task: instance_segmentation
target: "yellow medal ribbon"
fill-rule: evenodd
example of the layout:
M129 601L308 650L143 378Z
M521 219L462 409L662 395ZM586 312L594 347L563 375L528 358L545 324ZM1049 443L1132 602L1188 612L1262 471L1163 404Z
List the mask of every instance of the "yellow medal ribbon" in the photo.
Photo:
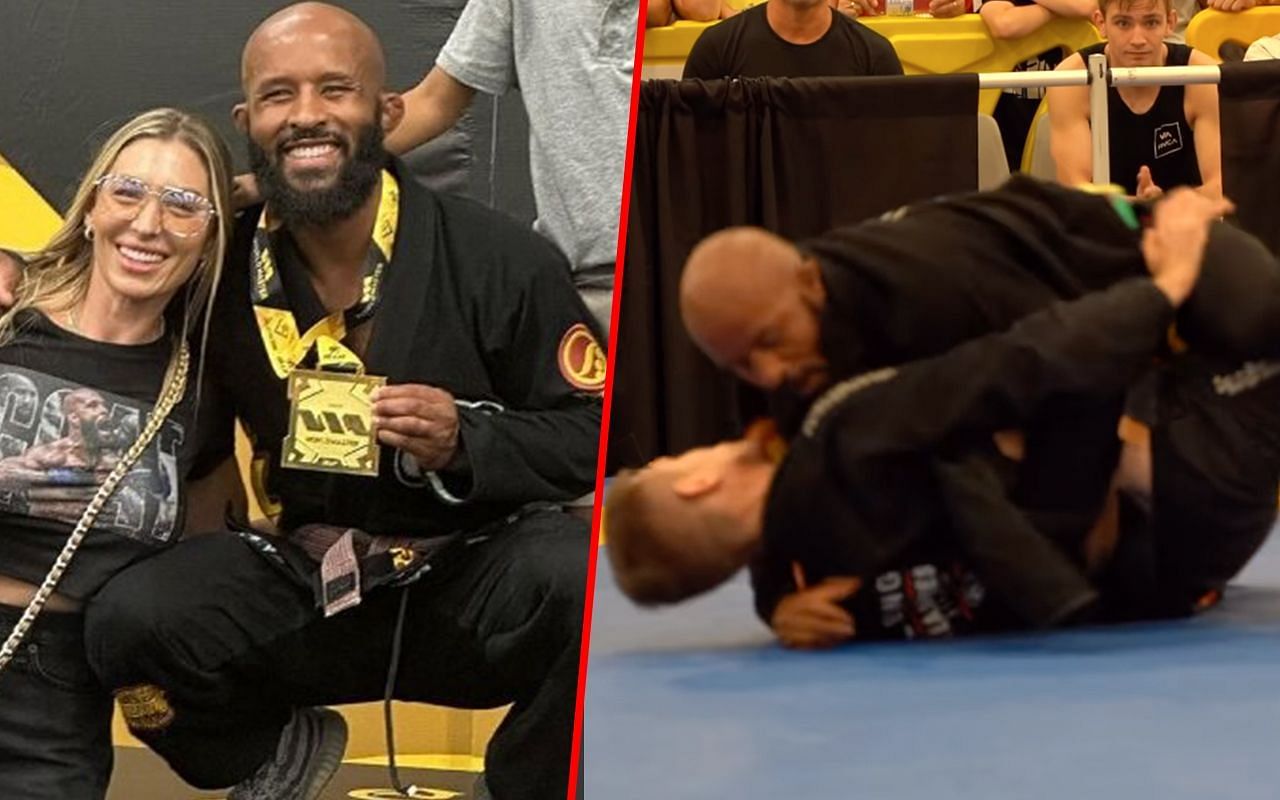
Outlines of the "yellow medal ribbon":
M252 266L255 272L250 287L256 320L265 349L274 372L283 380L306 359L312 348L316 348L318 368L363 374L363 364L360 358L340 341L346 336L348 320L359 323L371 318L378 299L386 266L391 260L399 213L399 186L393 175L385 169L382 173L381 195L361 288L361 298L351 309L331 314L301 334L285 295L276 260L270 245L270 235L278 226L271 221L265 207L259 219L253 245Z

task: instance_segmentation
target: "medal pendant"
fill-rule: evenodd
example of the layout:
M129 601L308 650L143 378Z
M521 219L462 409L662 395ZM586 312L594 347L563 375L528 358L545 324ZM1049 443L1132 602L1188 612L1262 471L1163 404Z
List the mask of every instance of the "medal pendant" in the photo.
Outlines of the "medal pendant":
M288 393L290 400L289 434L284 441L281 461L282 467L356 475L377 476L380 452L372 421L372 392L387 382L384 377L295 369L289 374Z

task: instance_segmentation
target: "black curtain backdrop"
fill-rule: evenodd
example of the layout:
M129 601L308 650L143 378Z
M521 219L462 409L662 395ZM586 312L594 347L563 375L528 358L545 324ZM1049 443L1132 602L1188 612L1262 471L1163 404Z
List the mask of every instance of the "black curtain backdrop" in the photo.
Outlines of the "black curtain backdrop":
M1237 204L1237 223L1262 240L1272 252L1280 255L1280 61L1223 63L1219 92L1221 124L1223 181L1225 195Z
M56 209L64 208L97 146L120 124L142 110L167 104L200 113L217 125L230 144L240 170L247 169L246 149L230 118L231 107L240 100L239 68L242 46L255 26L289 0L234 0L162 3L151 0L115 0L95 2L49 2L45 0L0 0L0 152ZM411 168L438 189L466 194L530 223L534 214L528 167L528 127L518 93L495 99L480 94L457 128L409 155ZM403 90L415 85L428 72L467 0L336 0L368 23L380 37L387 55L390 86Z
M689 251L706 235L729 225L758 225L797 240L935 195L977 188L976 134L977 78L971 75L827 79L749 79L726 81L648 81L641 88L636 131L630 216L619 326L608 459L610 471L734 435L739 427L735 381L711 366L684 334L677 305L679 275Z

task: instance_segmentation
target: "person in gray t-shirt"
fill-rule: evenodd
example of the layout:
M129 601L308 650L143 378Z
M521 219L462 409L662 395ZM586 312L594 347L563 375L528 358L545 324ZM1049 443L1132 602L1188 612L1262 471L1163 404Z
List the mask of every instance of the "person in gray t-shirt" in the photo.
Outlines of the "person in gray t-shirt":
M478 91L494 95L519 87L530 122L530 161L537 216L535 228L550 239L566 254L587 304L606 328L609 320L637 26L639 21L638 0L567 0L555 3L518 2L514 0L470 0L432 69L421 83L405 94L406 114L402 125L386 140L387 149L398 154L436 137L454 125Z

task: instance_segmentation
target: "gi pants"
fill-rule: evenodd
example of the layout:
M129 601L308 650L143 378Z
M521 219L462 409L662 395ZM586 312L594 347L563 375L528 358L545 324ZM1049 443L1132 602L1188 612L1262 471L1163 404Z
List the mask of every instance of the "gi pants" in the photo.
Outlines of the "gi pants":
M44 611L28 633L13 661L0 674L0 797L28 800L98 800L105 796L113 759L111 732L112 698L94 677L85 658L82 615ZM0 629L6 637L21 615L21 609L0 605Z
M116 576L99 594L87 612L86 633L88 658L104 684L115 689L149 683L163 688L171 715L162 708L130 727L187 781L200 788L224 787L245 779L272 755L292 707L377 701L383 697L402 592L409 594L394 698L471 709L514 705L488 745L485 779L493 798L563 798L566 793L577 685L589 539L586 524L556 511L537 511L490 529L492 536L456 549L452 557L406 588L383 587L365 595L360 605L325 619L310 589L234 534L222 533L193 538Z

